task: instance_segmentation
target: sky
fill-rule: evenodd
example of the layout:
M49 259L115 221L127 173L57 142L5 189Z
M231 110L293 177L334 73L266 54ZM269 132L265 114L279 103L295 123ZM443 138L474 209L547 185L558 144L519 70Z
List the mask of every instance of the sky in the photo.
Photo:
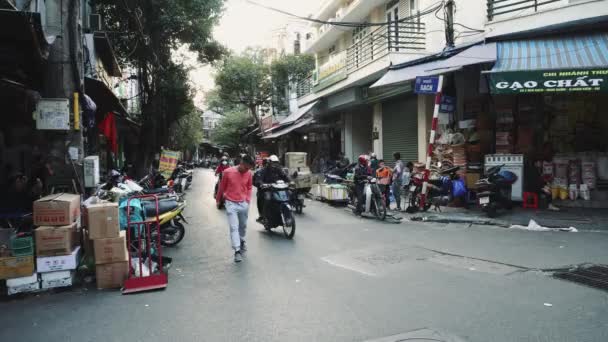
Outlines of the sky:
M234 52L240 52L249 46L269 46L273 30L278 29L288 21L290 17L249 3L245 0L227 0L225 4L225 12L214 32L215 39ZM203 107L203 92L213 88L213 69L209 66L204 66L197 63L195 56L180 51L185 57L187 64L191 67L190 78L197 91L195 102L199 107ZM257 0L255 2L303 16L307 16L317 10L323 1L319 0Z

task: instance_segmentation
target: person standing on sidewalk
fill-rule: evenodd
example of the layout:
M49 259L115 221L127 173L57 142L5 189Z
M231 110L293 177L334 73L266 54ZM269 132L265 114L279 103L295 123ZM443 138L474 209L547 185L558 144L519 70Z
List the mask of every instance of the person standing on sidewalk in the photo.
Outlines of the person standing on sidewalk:
M401 198L402 178L404 170L404 165L401 160L401 156L399 152L394 152L393 156L395 160L395 165L393 173L393 178L392 189L393 193L396 203L396 210L401 212Z
M246 250L245 240L249 206L251 200L252 188L252 175L250 171L255 165L254 161L249 155L244 155L240 160L240 164L224 171L223 175L216 198L218 205L224 198L230 233L230 237L234 254L234 262L242 262L242 255Z

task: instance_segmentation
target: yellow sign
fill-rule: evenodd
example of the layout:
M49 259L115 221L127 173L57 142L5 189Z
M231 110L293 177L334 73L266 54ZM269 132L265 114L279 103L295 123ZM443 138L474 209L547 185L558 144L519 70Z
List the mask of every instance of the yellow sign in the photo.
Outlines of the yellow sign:
M159 165L159 172L166 178L170 177L172 172L176 168L179 158L180 160L181 153L179 152L167 150L163 150L161 153Z

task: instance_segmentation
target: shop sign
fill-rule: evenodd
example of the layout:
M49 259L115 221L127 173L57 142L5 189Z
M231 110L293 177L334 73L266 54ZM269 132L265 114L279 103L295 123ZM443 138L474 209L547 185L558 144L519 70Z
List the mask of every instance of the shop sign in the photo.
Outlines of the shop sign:
M531 93L550 93L573 92L608 92L608 69L591 69L589 70L548 71L510 72L503 72L490 74L490 81L491 93L496 94Z
M159 165L159 172L166 178L170 177L172 172L176 168L179 158L180 160L181 153L179 152L167 150L163 150L161 153Z
M316 82L313 87L313 92L316 92L339 82L347 78L346 58L346 54L347 53L343 52L338 54L331 57L330 61L320 66L316 72Z
M36 129L41 130L70 130L70 103L69 99L53 99L49 98L39 100L35 114L36 125Z
M420 94L436 94L439 90L439 76L426 76L422 77L416 77L415 86L415 93Z
M456 109L456 98L451 96L442 95L438 113L439 115L439 123L445 124L451 122Z

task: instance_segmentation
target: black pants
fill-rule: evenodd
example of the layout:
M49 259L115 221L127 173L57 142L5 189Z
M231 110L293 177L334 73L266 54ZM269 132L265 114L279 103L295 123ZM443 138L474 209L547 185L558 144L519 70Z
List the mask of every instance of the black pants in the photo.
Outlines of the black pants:
M264 209L264 205L265 201L264 197L264 193L258 190L257 195L257 205L259 217L263 217Z
M366 184L363 183L359 184L355 184L355 192L357 199L357 203L356 212L361 214L364 210L365 200L365 195L364 193L365 185Z
M380 188L385 198L385 202L387 209L390 208L390 185L380 185Z

